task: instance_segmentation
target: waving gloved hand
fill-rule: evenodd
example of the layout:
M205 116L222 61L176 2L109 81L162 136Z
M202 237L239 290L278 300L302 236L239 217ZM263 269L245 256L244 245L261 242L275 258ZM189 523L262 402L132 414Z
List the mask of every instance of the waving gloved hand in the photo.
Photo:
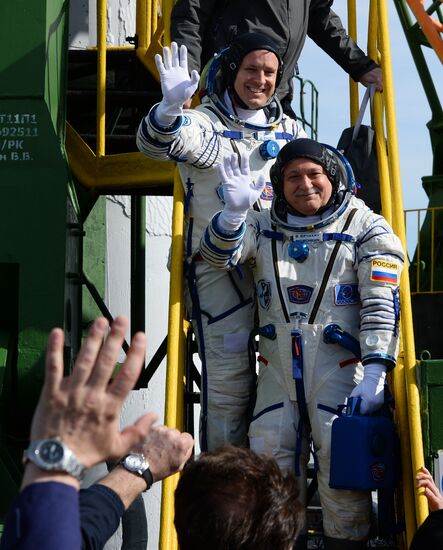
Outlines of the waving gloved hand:
M163 60L158 53L155 57L155 62L160 76L161 86L163 97L155 112L155 117L158 123L162 126L167 127L173 124L177 117L181 115L183 103L191 98L197 88L199 80L199 73L194 69L189 76L188 63L186 46L182 45L179 50L176 43L172 41L170 50L167 46L163 48Z
M364 375L362 380L353 390L350 395L350 397L360 397L361 401L360 410L361 414L371 414L380 408L384 402L384 387L386 375L386 366L380 363L373 362L364 366Z
M239 165L237 154L232 154L229 156L225 156L222 164L219 165L218 171L223 187L223 197L225 202L225 206L219 217L218 222L220 226L224 231L235 232L245 220L248 211L258 199L265 185L265 177L261 174L255 183L252 180L249 168L249 158L244 155L241 159L241 165Z

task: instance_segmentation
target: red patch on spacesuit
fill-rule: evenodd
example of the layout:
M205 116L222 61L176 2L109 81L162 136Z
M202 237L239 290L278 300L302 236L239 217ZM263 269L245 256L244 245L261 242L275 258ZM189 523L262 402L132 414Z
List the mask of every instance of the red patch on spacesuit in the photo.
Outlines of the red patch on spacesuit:
M343 361L339 363L340 368L343 368L352 364L357 364L359 361L359 359L354 357Z
M261 355L259 355L257 359L259 363L260 362L263 363L266 367L268 364L268 360Z

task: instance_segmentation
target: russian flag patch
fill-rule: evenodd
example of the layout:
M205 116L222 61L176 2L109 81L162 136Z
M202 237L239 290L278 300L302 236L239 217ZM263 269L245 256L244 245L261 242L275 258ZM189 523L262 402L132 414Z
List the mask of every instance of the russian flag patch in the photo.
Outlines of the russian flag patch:
M371 281L387 283L395 285L398 285L398 279L399 267L397 263L380 259L376 259L371 261L371 272L370 277Z

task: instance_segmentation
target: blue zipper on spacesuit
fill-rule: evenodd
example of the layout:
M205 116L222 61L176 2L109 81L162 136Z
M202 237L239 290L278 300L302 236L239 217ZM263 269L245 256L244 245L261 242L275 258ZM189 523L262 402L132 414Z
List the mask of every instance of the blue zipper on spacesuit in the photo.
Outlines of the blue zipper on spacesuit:
M291 314L294 319L295 323L294 327L291 331L292 368L292 373L295 383L296 395L300 416L297 428L296 444L295 451L295 472L298 477L300 474L300 460L304 430L310 431L310 424L306 401L303 379L303 353L302 338L303 334L300 325L300 321L308 316L304 313L296 312Z
M189 177L186 182L186 189L184 207L184 214L186 215L188 212L193 194L193 181L192 183Z

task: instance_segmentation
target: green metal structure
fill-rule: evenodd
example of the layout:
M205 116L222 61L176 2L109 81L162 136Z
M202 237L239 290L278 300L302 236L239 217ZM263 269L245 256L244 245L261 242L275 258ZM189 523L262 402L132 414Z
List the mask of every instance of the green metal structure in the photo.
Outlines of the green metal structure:
M431 112L431 120L427 123L433 155L433 163L432 174L422 178L423 187L429 199L429 208L443 206L443 109L434 80L441 79L441 74L432 76L424 50L432 49L418 22L413 19L406 0L394 0L395 4L416 68L419 74ZM420 256L415 255L412 263L411 276L411 289L414 290L417 276L414 263L420 261L420 290L426 292L443 291L443 211L435 213L434 219L431 212L428 213L420 232ZM443 24L443 11L441 3L433 1L427 13ZM435 256L431 259L432 247L435 251ZM443 358L442 348L439 356ZM424 309L420 306L420 312Z
M424 452L427 468L434 470L434 459L438 450L443 448L443 431L441 421L443 410L443 342L438 327L440 322L443 303L443 209L438 207L443 207L443 109L433 77L441 80L441 74L432 75L425 54L425 50L433 49L418 23L413 19L406 0L394 0L403 29L431 111L431 120L427 123L433 155L432 174L422 178L423 187L429 199L428 210L419 234L418 244L410 269L415 340L417 353L422 357L417 366L418 379L421 390L421 406ZM432 2L426 12L443 24L443 11L440 2Z
M2 513L16 491L20 478L21 454L29 436L30 421L42 385L44 366L44 356L48 331L55 326L65 327L67 350L79 337L73 320L78 313L80 301L81 244L82 230L63 146L65 126L65 84L69 3L63 0L3 0L0 4L0 20L4 22L0 36L0 183L0 200L2 205L0 259L0 369L1 374L0 459L0 509Z

